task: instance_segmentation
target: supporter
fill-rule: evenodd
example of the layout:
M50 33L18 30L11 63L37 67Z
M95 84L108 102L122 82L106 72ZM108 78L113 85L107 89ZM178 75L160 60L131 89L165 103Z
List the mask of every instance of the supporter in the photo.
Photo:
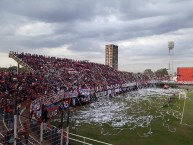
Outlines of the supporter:
M0 121L2 119L3 113L3 100L0 96Z
M25 143L28 144L28 140L30 131L30 127L28 123L26 121L23 125L23 127L18 133L18 138L21 138L23 136L25 139Z
M8 144L9 145L14 143L14 138L13 133L14 133L13 129L9 130L8 130L5 135L5 140L6 144Z

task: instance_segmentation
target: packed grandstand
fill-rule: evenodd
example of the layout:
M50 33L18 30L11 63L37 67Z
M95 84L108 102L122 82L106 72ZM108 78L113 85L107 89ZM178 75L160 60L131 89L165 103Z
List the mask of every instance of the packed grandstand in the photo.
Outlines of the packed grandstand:
M62 110L82 104L88 103L92 101L97 97L106 95L111 96L144 87L149 87L156 81L160 81L168 80L170 76L161 76L149 75L127 72L118 71L108 66L101 64L84 61L79 61L71 59L46 56L36 54L24 53L10 52L9 55L13 58L17 58L21 62L26 65L29 71L24 72L10 71L0 72L0 120L2 125L4 121L4 124L7 128L6 130L1 124L0 132L1 142L7 144L11 144L11 138L13 144L13 129L14 121L13 116L16 112L20 116L20 111L24 108L28 110L29 115L28 120L23 126L17 126L23 128L23 132L18 130L18 140L24 132L25 141L28 143L29 132L27 128L40 126L42 119L42 105L47 106L43 109L47 110L46 120L57 114L59 110ZM17 109L13 109L15 104L17 104ZM51 125L47 125L51 131Z

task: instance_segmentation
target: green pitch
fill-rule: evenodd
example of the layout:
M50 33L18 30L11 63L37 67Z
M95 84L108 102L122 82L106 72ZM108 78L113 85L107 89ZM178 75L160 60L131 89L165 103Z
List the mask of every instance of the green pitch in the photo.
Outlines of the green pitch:
M118 113L125 115L120 119L115 120L118 122L124 119L128 121L122 126L112 126L113 122L101 123L96 123L88 122L75 123L71 122L70 127L70 132L73 133L84 136L116 145L172 145L170 144L179 145L193 145L193 93L188 93L186 99L182 98L179 101L178 94L170 99L165 95L161 96L153 96L146 99L129 99L131 100L123 99L114 99L113 102L116 103L120 102L124 105L128 107L127 110L122 110ZM76 118L76 122L82 120ZM89 143L97 145L97 143L89 142ZM79 143L75 142L73 144L79 145ZM83 110L83 111L87 109L87 105ZM184 107L184 113L182 112ZM75 113L73 116L77 115ZM75 139L79 139L78 137Z

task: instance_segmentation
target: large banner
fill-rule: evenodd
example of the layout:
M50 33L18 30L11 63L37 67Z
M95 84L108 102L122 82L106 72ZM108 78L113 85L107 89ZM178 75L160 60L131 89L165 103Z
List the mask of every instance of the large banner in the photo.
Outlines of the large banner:
M40 98L37 99L33 101L30 107L30 112L32 112L32 111L38 116L40 116L41 109L41 105L43 104L47 107L48 113L48 117L51 117L57 114L58 110L61 109L61 110L66 109L70 107L72 95L74 96L76 94L72 93L71 95L68 91L68 93L60 93L53 96L48 96Z
M81 89L79 90L81 95L88 96L90 95L90 90L88 89Z
M65 98L63 93L59 92L61 93L55 94L57 95L42 97L37 99L32 102L30 107L30 111L34 110L32 111L36 112L39 108L40 110L40 106L43 104L47 106L58 102L64 99Z
M66 92L62 91L52 96L48 96L40 98L37 99L33 101L30 107L30 111L32 111L38 116L42 115L41 114L41 105L43 104L47 107L48 111L48 117L52 117L56 115L59 110L63 110L68 108L71 106L69 105L75 106L76 104L76 98L78 97L78 93L77 90L73 90L75 91L70 91ZM103 97L107 95L111 95L113 96L124 88L127 90L132 89L130 88L137 84L135 82L129 83L128 83L120 85L118 84L107 86L107 90L101 91L99 91L102 88L99 86L100 89L99 90L95 92L94 93L94 88L93 90L87 89L80 89L79 92L81 96L80 101L83 102L89 102L90 100L90 95L95 93L96 95L96 97Z
M100 91L102 92L97 92L96 95L96 97L102 97L107 95L108 91ZM114 90L110 90L112 94L112 92Z

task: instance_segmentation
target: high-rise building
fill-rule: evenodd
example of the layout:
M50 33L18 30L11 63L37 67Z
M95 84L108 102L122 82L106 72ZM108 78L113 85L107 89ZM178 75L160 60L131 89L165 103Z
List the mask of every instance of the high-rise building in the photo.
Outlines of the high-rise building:
M105 46L106 47L105 54L105 64L109 66L114 68L114 69L118 70L118 46L113 44L110 44Z

